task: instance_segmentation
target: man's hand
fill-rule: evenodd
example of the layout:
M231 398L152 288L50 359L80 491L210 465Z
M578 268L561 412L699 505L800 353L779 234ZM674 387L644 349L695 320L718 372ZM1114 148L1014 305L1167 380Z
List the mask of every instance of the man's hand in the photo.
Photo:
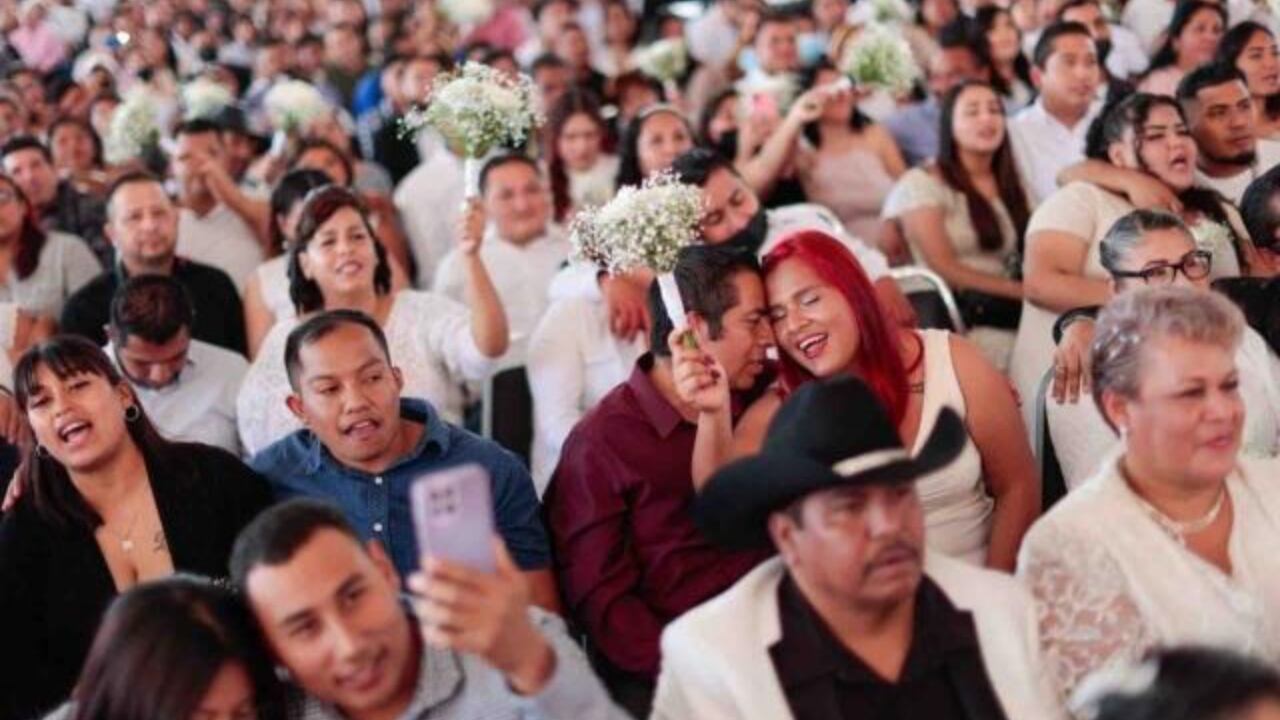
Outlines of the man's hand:
M677 392L681 399L702 413L715 413L727 408L730 400L730 391L726 372L717 360L701 349L687 347L684 342L684 334L692 332L686 327L677 329L668 336L668 345L672 354L673 376Z
M436 558L423 557L423 571L411 575L407 585L416 596L414 601L425 641L433 646L476 655L505 676L510 686L521 695L535 695L546 686L555 671L555 655L549 643L534 626L529 616L529 593L522 574L510 557L502 541L495 537L493 543L498 572L490 574Z
M465 255L471 256L477 254L481 248L486 222L486 216L480 198L471 198L464 202L463 210L458 220L459 250Z
M625 341L630 341L639 333L648 331L650 320L647 303L647 292L643 286L633 278L609 275L601 279L601 291L609 317L611 331L617 337Z
M1072 321L1063 331L1061 341L1054 350L1052 394L1057 403L1077 403L1082 392L1088 393L1090 372L1089 357L1090 346L1094 336L1094 321L1084 318Z

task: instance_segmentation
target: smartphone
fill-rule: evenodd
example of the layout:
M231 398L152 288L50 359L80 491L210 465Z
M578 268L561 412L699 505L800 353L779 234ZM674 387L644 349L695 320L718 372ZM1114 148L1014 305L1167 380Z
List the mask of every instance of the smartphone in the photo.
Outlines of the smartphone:
M410 490L412 509L419 552L487 572L496 571L492 540L494 533L493 509L491 498L490 478L486 470L478 464L469 464L427 474L415 481Z

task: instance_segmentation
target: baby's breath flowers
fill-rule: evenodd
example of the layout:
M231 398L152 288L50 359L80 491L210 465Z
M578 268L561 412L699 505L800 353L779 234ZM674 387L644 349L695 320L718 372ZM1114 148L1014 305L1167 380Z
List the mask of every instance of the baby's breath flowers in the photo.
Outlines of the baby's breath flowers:
M477 186L479 161L496 148L519 146L529 139L544 121L535 101L535 90L531 79L524 75L512 75L479 63L467 62L458 71L442 75L433 82L430 97L425 107L412 110L401 122L401 133L414 137L425 128L431 127L441 136L452 151L464 158L467 176L466 189L468 197L474 197L478 192Z
M841 57L840 68L859 88L881 89L895 96L902 95L909 91L921 74L906 41L887 26L875 24L867 24L849 45Z
M673 174L665 172L644 181L641 186L624 186L610 202L599 208L588 208L578 213L571 226L571 239L575 257L591 262L613 273L646 269L658 274L664 304L674 326L681 327L686 323L683 305L672 274L681 249L698 242L703 205L701 189L679 182Z

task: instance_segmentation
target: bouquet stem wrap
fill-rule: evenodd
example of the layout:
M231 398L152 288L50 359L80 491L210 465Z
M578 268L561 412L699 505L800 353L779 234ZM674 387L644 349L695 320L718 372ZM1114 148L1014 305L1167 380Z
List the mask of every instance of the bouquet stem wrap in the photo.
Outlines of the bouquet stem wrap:
M657 278L661 296L665 310L673 328L679 328L687 324L687 313L682 300L674 274L670 272L663 272ZM697 347L696 340L691 331L687 331L681 335L681 342L686 348L693 349Z
M479 197L480 193L479 188L479 179L483 163L481 158L468 156L463 158L464 183L465 193L465 197L468 201Z

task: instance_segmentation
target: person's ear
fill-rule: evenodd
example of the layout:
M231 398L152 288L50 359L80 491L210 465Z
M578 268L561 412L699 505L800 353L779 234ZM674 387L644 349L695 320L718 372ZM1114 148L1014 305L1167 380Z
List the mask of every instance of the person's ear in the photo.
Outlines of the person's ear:
M1112 165L1123 168L1129 166L1126 150L1129 149L1121 142L1112 142L1107 149L1107 155L1108 159Z
M398 393L402 393L404 388L404 380L402 371L398 367L392 366L391 372L395 382Z
M371 538L365 543L365 547L375 567L381 576L393 587L400 588L401 584L399 575L392 561L380 541Z
M287 407L294 416L305 426L309 426L304 410L303 402L300 396L296 393L290 393L286 398L285 402Z
M1114 427L1117 434L1123 437L1126 433L1131 421L1131 412L1130 399L1112 390L1104 390L1101 396L1102 411L1105 417Z
M303 251L299 251L297 254L297 258L300 274L307 280L312 280L310 264L311 264L310 257Z
M767 522L767 530L780 556L788 568L796 568L798 560L794 536L798 529L793 518L786 513L779 511L771 514Z
M1033 87L1038 90L1042 90L1043 74L1040 68L1032 63L1030 71L1030 77Z
M688 311L686 315L688 325L697 340L700 347L713 340L710 336L710 326L703 314L697 311Z

